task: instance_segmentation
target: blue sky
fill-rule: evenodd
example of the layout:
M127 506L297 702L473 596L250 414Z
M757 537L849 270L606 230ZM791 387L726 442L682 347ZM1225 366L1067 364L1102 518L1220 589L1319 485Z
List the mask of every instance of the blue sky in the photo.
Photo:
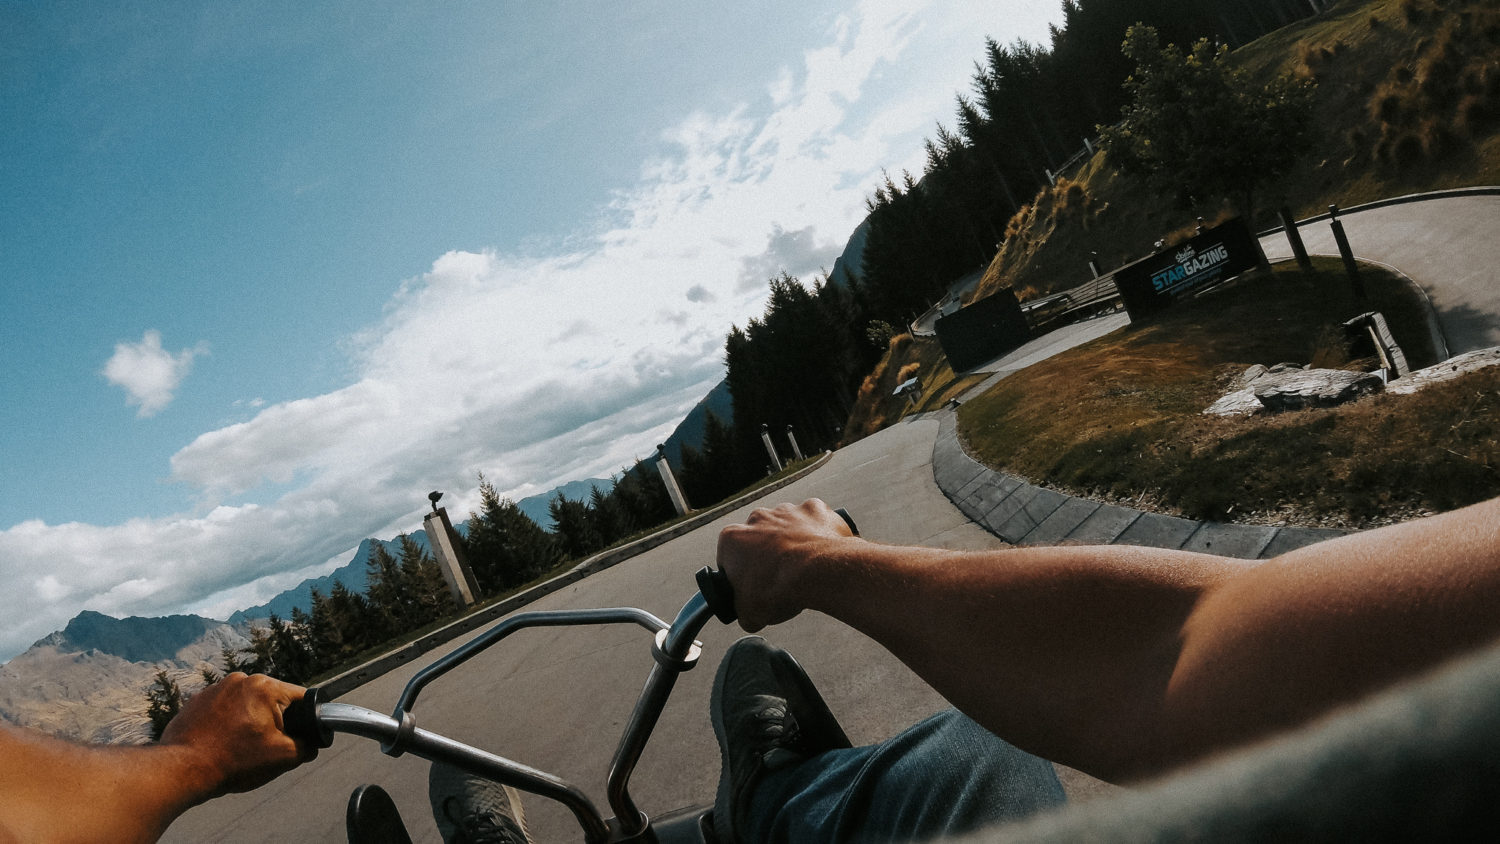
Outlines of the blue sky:
M361 2L104 4L0 1L0 494L1 660L88 608L115 615L192 611L221 616L333 567L364 537L416 528L428 489L447 489L456 514L472 506L477 471L517 498L577 478L610 474L651 450L721 375L723 334L762 308L767 276L782 269L810 280L840 252L882 170L920 169L922 138L951 118L986 37L1042 41L1060 2L941 3L810 0L746 4L460 2L429 4Z

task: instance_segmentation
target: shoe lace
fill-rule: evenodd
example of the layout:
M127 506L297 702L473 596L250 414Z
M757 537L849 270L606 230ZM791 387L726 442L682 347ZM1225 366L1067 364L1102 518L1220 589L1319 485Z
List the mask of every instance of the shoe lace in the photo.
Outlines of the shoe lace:
M762 762L768 770L777 770L805 759L807 754L802 750L802 731L795 717L781 699L774 699L754 713L762 737L759 743L762 748Z
M450 821L454 823L456 831L451 844L530 844L528 837L520 830L515 821L508 817L502 817L480 810L461 812L455 817L454 807L456 802L451 798L444 804L444 811Z

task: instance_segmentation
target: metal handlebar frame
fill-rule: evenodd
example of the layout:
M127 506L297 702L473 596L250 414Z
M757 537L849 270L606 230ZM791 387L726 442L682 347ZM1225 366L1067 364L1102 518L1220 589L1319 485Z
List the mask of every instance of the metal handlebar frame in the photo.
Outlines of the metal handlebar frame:
M585 841L611 844L637 839L649 832L649 821L630 798L628 782L680 673L694 668L702 650L695 637L714 614L703 595L693 594L670 625L646 611L634 607L522 613L503 619L478 637L419 671L407 684L391 717L349 704L319 703L314 708L315 723L326 734L339 731L380 741L382 752L393 757L408 753L558 801L571 810L585 833ZM633 622L654 633L653 655L655 663L622 734L607 777L606 795L614 817L607 819L580 789L559 777L417 727L413 710L418 696L428 684L522 628L548 626L582 626Z
M649 820L636 806L629 794L628 782L680 673L694 668L702 651L696 636L711 617L732 624L737 615L731 583L723 573L706 566L696 574L700 590L686 602L670 625L648 612L634 608L616 608L527 612L504 618L484 633L418 672L406 686L391 717L354 705L317 702L317 689L308 690L307 697L287 710L287 730L322 748L330 745L334 731L375 739L388 756L412 754L560 802L573 812L590 844L612 844L651 838ZM655 663L622 734L607 778L606 797L615 816L607 820L579 788L556 776L418 728L413 710L418 696L427 685L518 630L530 627L596 625L633 622L654 633L653 655ZM860 531L846 510L834 509L855 537Z

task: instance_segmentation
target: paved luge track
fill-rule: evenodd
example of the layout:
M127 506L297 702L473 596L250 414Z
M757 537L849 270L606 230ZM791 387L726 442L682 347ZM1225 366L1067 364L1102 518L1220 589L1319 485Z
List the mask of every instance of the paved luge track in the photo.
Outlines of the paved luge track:
M418 724L559 775L578 784L603 809L603 784L614 745L651 665L649 634L636 626L526 629L427 688L417 706ZM937 422L924 420L902 423L843 450L809 477L700 529L534 603L529 610L638 605L669 621L693 590L692 572L712 560L718 531L725 524L743 519L752 507L817 496L850 510L870 540L961 548L992 547L999 541L961 515L935 486L930 464ZM349 792L359 783L378 782L393 794L417 843L438 841L426 800L426 762L413 757L387 758L372 741L343 735L317 759L255 792L223 798L191 810L169 829L164 841L344 841L343 812ZM821 615L808 614L763 634L801 659L856 742L877 740L944 706L942 699L878 646ZM707 713L710 684L720 656L741 631L712 622L700 636L705 646L701 665L681 678L633 780L632 796L651 815L712 798L720 764ZM569 812L540 797L526 801L527 818L537 841L569 841L581 838ZM341 700L389 713L402 687L425 659L372 681Z

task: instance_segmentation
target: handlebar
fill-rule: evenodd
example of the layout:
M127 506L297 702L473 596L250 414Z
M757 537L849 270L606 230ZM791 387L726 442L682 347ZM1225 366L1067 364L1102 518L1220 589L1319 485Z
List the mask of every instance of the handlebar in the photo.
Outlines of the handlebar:
M377 740L387 755L411 754L561 802L572 811L590 842L622 841L646 833L650 823L630 799L627 782L663 709L678 674L693 668L701 652L695 637L711 616L727 624L737 620L732 587L725 573L706 566L695 574L700 591L688 600L670 626L643 610L624 608L520 613L502 620L486 632L418 672L408 684L392 717L357 706L322 701L319 688L311 688L282 713L285 732L313 751L331 746L336 731ZM616 817L608 822L582 791L561 778L416 727L413 710L418 693L430 682L519 629L536 626L600 624L633 622L654 632L653 656L656 662L620 740L608 777L607 796ZM852 517L841 508L835 510L855 536L860 535Z
M734 623L738 617L734 602L734 590L727 576L721 571L705 566L696 573L695 578L700 591L716 618L724 624ZM859 536L859 530L851 515L843 508L837 508L833 511L844 521L854 536Z
M333 730L323 724L319 716L321 690L315 686L307 689L303 697L290 704L283 712L283 727L285 732L295 740L313 750L312 755L315 759L318 750L331 746L333 739Z

